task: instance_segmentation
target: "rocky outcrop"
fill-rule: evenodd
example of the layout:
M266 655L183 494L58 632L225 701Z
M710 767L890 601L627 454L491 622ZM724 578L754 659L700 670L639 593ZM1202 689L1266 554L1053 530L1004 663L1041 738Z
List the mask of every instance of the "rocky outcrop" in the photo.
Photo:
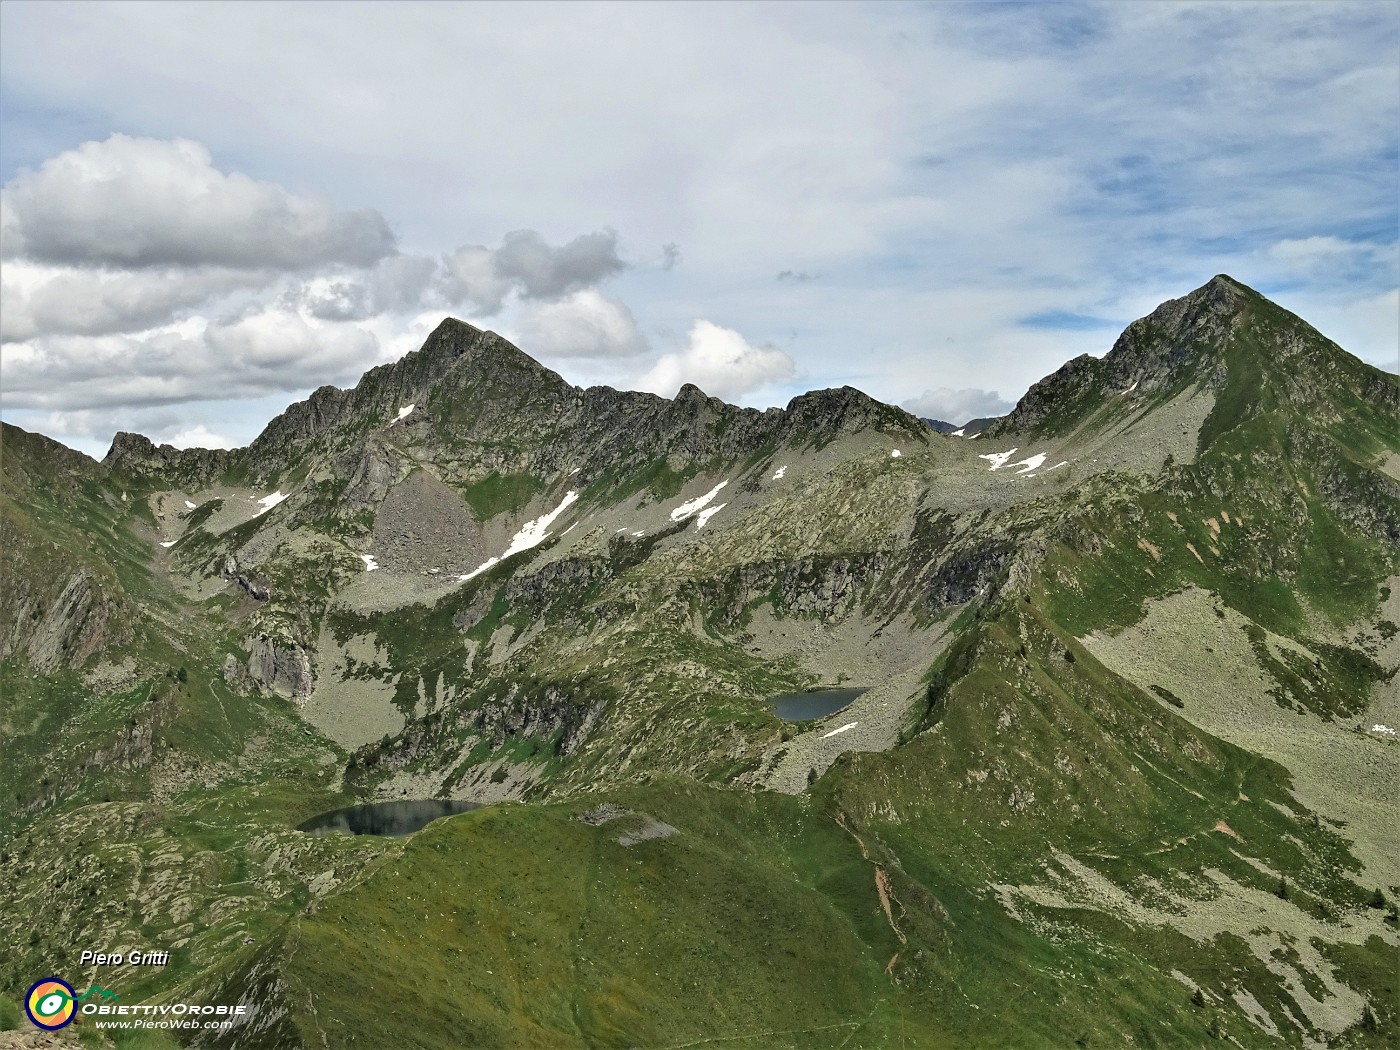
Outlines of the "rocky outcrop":
M26 603L12 624L10 634L0 646L0 656L7 658L16 651L26 651L31 666L40 674L52 674L62 669L79 667L104 646L112 607L92 576L85 570L71 577L63 590L36 622L33 617L40 610L37 604Z
M251 598L260 602L267 602L271 596L270 584L259 576L241 571L236 555L230 553L225 555L221 574Z
M825 619L838 618L856 608L867 585L885 568L886 560L880 553L842 556L810 556L789 561L769 561L750 564L734 570L722 581L700 585L702 601L717 612L717 623L727 627L739 623L754 604L770 597L784 613Z
M546 564L537 571L527 575L518 573L510 577L505 586L505 596L511 607L525 609L536 615L561 602L575 601L597 583L611 578L615 573L610 559L597 557L583 558L563 558Z
M381 504L407 467L399 453L380 442L373 440L343 458L337 465L339 471L350 480L338 502L337 513L343 518L348 519L365 510L372 511Z
M143 435L126 432L118 432L101 464L113 473L139 477L157 477L174 485L196 486L205 484L229 470L233 454L225 450L203 449L178 449L168 444L156 445Z
M604 698L598 697L582 703L562 686L548 683L537 695L529 695L515 685L499 700L489 700L470 714L468 723L489 739L493 750L502 746L508 736L546 738L562 732L557 747L560 756L567 756L576 752L586 740L606 707Z
M248 637L244 643L249 652L246 674L250 683L265 692L273 692L296 699L307 697L315 688L314 664L310 655L301 645L264 632Z
M119 735L106 746L95 751L82 762L82 769L139 769L150 765L154 757L158 730L173 719L177 711L177 702L174 694L153 686L150 697L128 720Z
M923 586L926 607L935 617L950 609L991 593L1003 580L1016 552L1015 543L993 538L956 549L940 560Z

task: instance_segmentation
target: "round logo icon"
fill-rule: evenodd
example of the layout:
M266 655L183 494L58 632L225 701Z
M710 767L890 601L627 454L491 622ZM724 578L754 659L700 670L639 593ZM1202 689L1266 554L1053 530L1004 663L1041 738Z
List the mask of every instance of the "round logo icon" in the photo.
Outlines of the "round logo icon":
M41 1029L50 1030L60 1029L71 1023L74 1017L76 992L71 985L57 977L49 977L35 983L30 989L25 1000L25 1009L30 1020Z

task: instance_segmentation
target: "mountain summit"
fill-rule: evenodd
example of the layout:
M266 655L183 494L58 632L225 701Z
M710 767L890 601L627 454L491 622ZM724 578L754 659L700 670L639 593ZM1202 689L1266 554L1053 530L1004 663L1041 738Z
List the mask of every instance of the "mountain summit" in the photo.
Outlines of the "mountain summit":
M1137 411L1167 403L1189 389L1207 390L1219 401L1219 411L1207 430L1211 437L1284 403L1299 411L1313 411L1321 400L1348 426L1355 412L1369 413L1374 409L1400 415L1393 387L1382 374L1341 349L1301 319L1224 274L1185 296L1162 304L1153 313L1130 324L1103 358L1080 356L1032 387L1012 412L993 427L994 434L1068 434L1079 428L1101 426L1122 413L1125 404Z

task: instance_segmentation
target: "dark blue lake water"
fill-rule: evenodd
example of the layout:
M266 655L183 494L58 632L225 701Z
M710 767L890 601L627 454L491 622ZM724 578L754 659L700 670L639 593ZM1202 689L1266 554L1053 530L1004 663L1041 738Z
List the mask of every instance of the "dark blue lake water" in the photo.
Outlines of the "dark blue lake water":
M834 713L849 705L853 700L869 690L866 686L821 689L798 693L784 694L771 698L771 702L778 717L786 721L802 721L821 718Z
M391 837L404 837L420 829L431 821L480 807L477 803L448 800L422 800L364 804L336 810L316 816L299 825L297 830L318 835L330 834L375 835Z

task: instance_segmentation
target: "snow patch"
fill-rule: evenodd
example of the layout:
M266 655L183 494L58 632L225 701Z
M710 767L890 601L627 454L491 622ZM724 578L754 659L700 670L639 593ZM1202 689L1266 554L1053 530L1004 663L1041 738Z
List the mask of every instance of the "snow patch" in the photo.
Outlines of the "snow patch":
M897 458L901 457L902 453L899 449L895 449L891 451L890 456L892 458Z
M1046 454L1043 453L1032 456L1026 459L1012 465L1024 468L1017 473L1026 474L1032 472L1039 468L1047 458Z
M991 465L990 470L996 470L1003 466L1018 449L1013 448L1005 453L982 454L977 457L988 461Z
M568 476L574 475L580 472L581 468L577 467L572 469L572 470L568 472Z
M1120 392L1121 395L1125 395L1132 392L1136 389L1138 385L1138 381L1134 379L1134 382L1127 388Z
M824 734L822 739L828 738L845 732L857 726L859 722L852 722L843 725L835 729Z
M416 409L416 404L409 404L399 409L395 422L401 421L412 413Z
M948 435L952 436L965 437L965 428L959 428Z
M256 512L254 516L260 516L268 511L272 509L286 499L288 495L282 494L280 490L271 494L256 501L262 505L262 509Z
M371 572L377 570L379 567L375 556L368 554L363 554L359 556L365 564L366 571Z
M566 535L575 528L578 523L574 522L560 534L561 536Z
M1370 730L1374 733L1378 733L1392 735L1397 735L1397 729L1381 724L1373 724Z
M184 500L184 504L187 509L196 509L196 504L188 500Z
M177 540L173 540L171 541L165 541L158 544L163 548L168 548L174 546Z
M700 512L696 519L696 525L697 531L703 529L713 515L724 508L728 504L720 504L704 510Z
M643 530L641 531L636 531L631 534L632 536L637 538L645 536L645 531Z
M548 535L547 529L578 497L578 493L571 489L556 508L548 513L525 524L512 540L510 545L501 557L506 558L539 545Z
M458 576L458 582L466 582L483 572L498 564L501 559L494 556L488 559L475 569L468 573L464 574Z
M719 483L707 493L683 504L671 511L670 518L673 522L682 520L700 511L715 498L715 497L727 484L727 480Z
M1011 466L1021 468L1017 473L1022 475L1029 474L1037 470L1045 461L1048 456L1044 453L1038 453L1010 464ZM1007 465L1010 458L1018 449L1014 448L1004 453L984 454L977 457L988 461L991 465L989 469L994 472Z
M489 558L474 570L458 577L458 582L465 582L511 556L539 545L548 537L548 528L578 497L576 490L569 490L559 505L548 513L528 522L516 533L506 551L498 557Z
M1057 469L1060 467L1067 465L1067 461L1061 461L1050 468L1046 468L1047 472L1051 470Z
M782 465L772 476L772 480L781 480L785 475L787 469L787 465Z

